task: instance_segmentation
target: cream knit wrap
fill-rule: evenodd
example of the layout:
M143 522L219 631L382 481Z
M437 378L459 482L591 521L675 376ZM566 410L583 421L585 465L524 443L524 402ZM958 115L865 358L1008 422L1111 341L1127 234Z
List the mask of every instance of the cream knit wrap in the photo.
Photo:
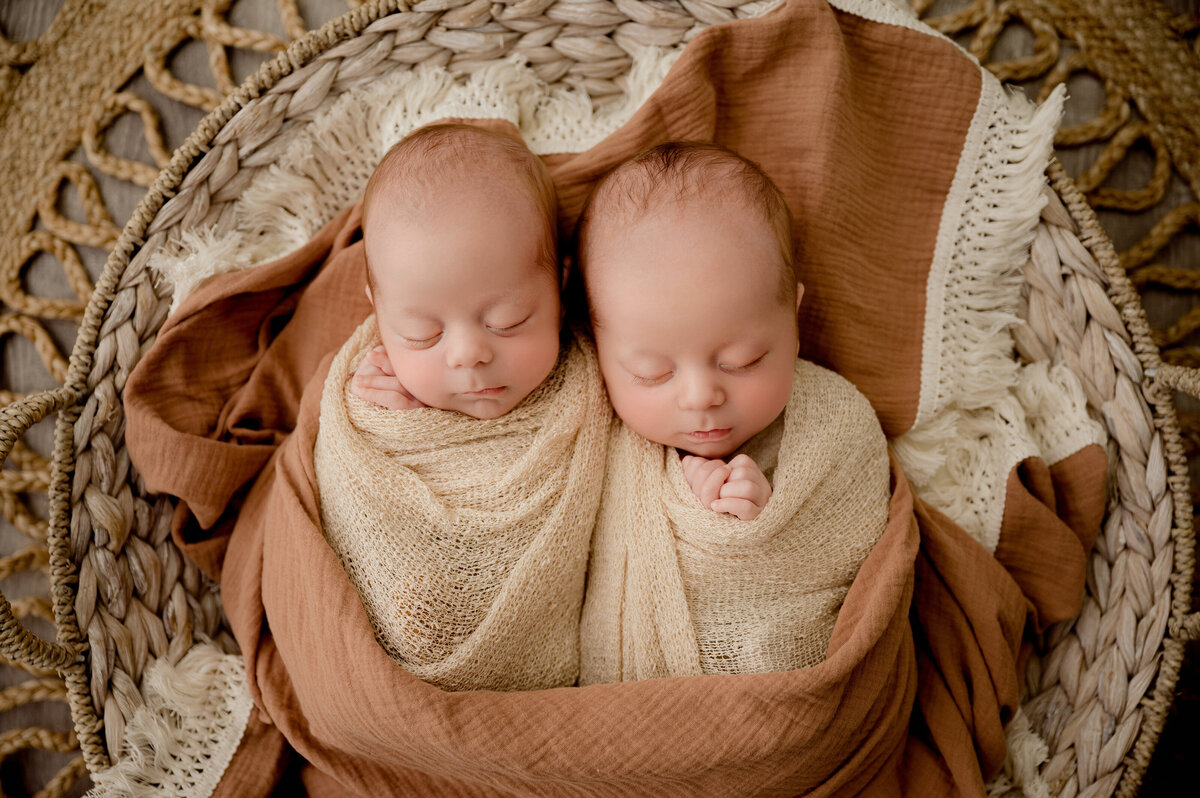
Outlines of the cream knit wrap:
M809 362L798 359L773 481L773 494L757 519L744 521L703 508L686 481L677 450L649 442L617 421L613 424L603 498L594 537L581 630L581 683L589 684L697 674L781 671L811 666L823 660L839 608L859 568L886 525L890 496L889 463L885 438L870 404L847 379Z
M546 381L508 414L494 420L478 420L454 411L431 409L391 411L360 399L349 390L352 377L364 354L379 342L373 315L349 339L334 360L324 386L314 458L324 534L358 591L380 643L390 656L416 676L443 689L529 690L574 684L578 674L578 630L590 536L600 496L611 415L591 343L575 336Z

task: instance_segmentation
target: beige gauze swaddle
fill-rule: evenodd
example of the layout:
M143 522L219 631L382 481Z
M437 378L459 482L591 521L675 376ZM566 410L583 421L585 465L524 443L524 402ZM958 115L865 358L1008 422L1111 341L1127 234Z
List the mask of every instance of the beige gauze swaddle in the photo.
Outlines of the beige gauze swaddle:
M457 412L432 409L390 411L361 399L350 390L351 379L364 354L379 342L373 315L349 339L334 360L324 387L314 456L323 531L358 592L384 651L415 676L444 689L530 690L574 684L578 674L578 631L590 537L600 496L611 415L591 342L574 336L550 376L512 411L493 420L478 420Z
M783 671L810 666L823 661L839 608L857 571L886 525L890 496L889 462L884 434L869 402L848 380L811 362L798 359L772 482L773 493L759 517L747 522L704 508L684 478L678 450L650 442L617 421L613 423L604 491L593 544L581 630L581 683L588 684L701 674Z

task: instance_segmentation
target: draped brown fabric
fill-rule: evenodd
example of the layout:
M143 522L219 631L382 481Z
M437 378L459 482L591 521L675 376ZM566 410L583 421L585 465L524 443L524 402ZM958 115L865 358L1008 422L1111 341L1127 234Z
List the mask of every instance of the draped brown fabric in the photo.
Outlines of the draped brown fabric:
M643 791L665 795L741 793L784 794L981 794L983 779L1004 760L1003 726L1018 702L1017 662L1027 615L1039 613L1042 624L1071 614L1081 597L1085 557L1103 512L1104 454L1093 445L1050 469L1035 460L1023 463L1010 479L1003 532L996 559L938 511L916 500L894 463L889 526L845 599L825 663L812 669L775 674L699 677L519 693L443 693L402 671L377 645L363 606L321 534L312 461L320 388L338 341L364 313L361 244L352 243L359 216L351 210L330 224L307 250L314 264L295 257L207 283L172 317L130 381L128 436L135 461L150 486L180 496L186 504L177 540L221 582L224 603L248 666L250 687L267 726L255 724L245 740L260 756L239 754L225 777L239 795L267 781L242 768L260 768L264 756L283 757L279 734L311 763L353 792L467 795L517 793L617 795ZM262 440L283 439L243 503L237 479L264 459ZM223 390L228 404L213 403L207 423L189 398L219 396ZM204 331L218 330L239 345L216 348ZM214 536L195 542L204 532L199 517L210 523ZM288 308L293 312L280 330L271 327ZM188 385L186 397L166 386Z
M350 208L322 229L307 246L272 263L215 278L191 295L164 327L126 385L127 438L134 463L150 489L179 497L174 537L208 574L221 581L224 604L247 664L250 689L259 708L219 791L223 795L265 795L291 747L312 764L299 779L317 794L486 795L977 795L1004 757L1003 724L1017 707L1023 630L1074 614L1082 595L1085 559L1103 511L1104 454L1093 445L1052 468L1027 460L1010 477L1000 544L994 558L942 514L916 500L895 463L888 527L847 595L824 663L804 671L682 678L515 693L442 692L402 671L377 645L361 603L319 529L312 454L321 384L333 353L368 313L358 208ZM782 187L796 217L806 298L801 320L802 354L849 377L872 402L889 436L911 427L919 397L925 287L941 212L980 90L979 68L945 41L833 10L818 0L794 0L765 18L710 28L695 38L662 86L629 123L587 153L548 157L561 196L561 226L568 231L593 180L636 150L673 138L713 138L757 160Z

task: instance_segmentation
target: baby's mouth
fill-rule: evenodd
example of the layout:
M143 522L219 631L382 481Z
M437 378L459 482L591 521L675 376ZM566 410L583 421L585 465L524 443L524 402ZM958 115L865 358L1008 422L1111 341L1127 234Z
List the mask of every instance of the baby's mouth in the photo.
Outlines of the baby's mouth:
M722 440L730 434L732 428L712 428L714 429L697 430L686 433L686 436L690 439L699 442L709 442Z
M464 392L463 395L466 396L479 398L483 398L496 396L504 392L508 388L505 386L487 388L471 391Z

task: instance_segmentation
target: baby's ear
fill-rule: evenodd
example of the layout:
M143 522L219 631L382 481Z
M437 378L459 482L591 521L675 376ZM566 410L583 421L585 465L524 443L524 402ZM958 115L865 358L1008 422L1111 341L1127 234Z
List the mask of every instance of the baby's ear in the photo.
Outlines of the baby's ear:
M369 303L374 307L373 295L369 283L364 285L365 294L367 298Z
M803 283L797 280L796 287L796 310L798 311L800 307L802 300L804 292L804 287Z

